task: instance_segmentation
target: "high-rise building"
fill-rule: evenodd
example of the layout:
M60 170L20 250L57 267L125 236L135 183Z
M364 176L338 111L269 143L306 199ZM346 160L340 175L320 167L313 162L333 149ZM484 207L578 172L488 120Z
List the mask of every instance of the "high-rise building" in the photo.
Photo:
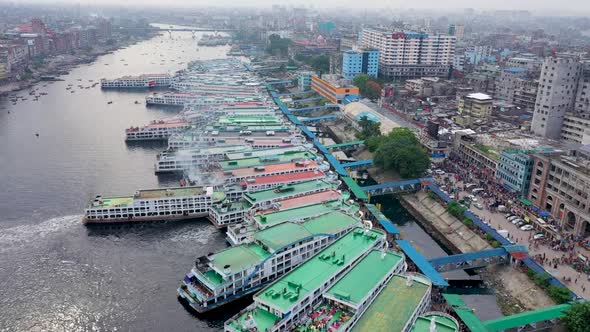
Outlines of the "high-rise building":
M362 73L367 74L374 77L378 77L379 61L379 51L371 49L369 50L358 50L360 51L350 50L343 53L342 62L342 76L347 79L352 79L356 76Z
M527 76L527 70L522 68L505 68L497 79L495 86L495 98L503 100L512 103L514 99L514 95L517 87L523 79Z
M456 37L448 35L410 32L399 32L382 29L369 28L362 30L362 47L379 50L379 76L397 79L406 78L412 78L425 76L448 77L453 62L456 42Z
M464 38L465 34L465 26L461 24L457 25L456 24L455 33L454 35L457 37L457 40L461 40Z
M548 138L559 139L565 114L574 109L575 98L582 67L578 56L561 54L559 55L547 57L543 63L532 122L531 129L535 134Z

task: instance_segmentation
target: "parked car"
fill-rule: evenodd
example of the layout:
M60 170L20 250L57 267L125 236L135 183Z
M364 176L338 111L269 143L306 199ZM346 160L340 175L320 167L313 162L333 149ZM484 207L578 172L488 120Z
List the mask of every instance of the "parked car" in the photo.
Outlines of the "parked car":
M520 227L527 224L526 223L524 220L519 220L516 224L517 227Z
M472 201L473 202L477 202L477 198L473 195L471 195L471 194L464 197Z
M558 229L553 225L547 225L546 227L553 231L553 232L558 233Z
M519 218L516 218L512 220L511 223L513 223L515 225L519 222L523 220Z
M434 171L435 174L439 175L443 175L446 173L442 170L437 169L437 170Z
M546 238L545 237L543 233L538 233L534 235L533 238L534 240L538 240Z
M514 219L518 219L518 216L513 215L507 218L508 221L513 221Z
M531 225L529 224L527 224L520 227L520 229L524 231L531 231L534 227Z
M508 218L514 215L510 213L506 213L508 214L505 214L505 218Z
M483 209L483 207L481 203L477 202L475 202L474 205L475 207L481 210Z

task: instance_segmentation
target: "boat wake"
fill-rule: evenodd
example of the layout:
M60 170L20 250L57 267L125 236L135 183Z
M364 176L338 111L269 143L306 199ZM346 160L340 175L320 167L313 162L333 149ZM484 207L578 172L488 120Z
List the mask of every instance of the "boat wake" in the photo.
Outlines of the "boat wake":
M61 233L65 230L75 225L81 225L80 221L83 215L71 215L69 216L65 216L52 218L35 225L22 225L0 230L0 253L6 252L12 249L21 248L32 243L52 235Z
M175 242L195 242L204 245L211 239L218 230L211 225L207 224L207 226L203 227L178 230L176 233L171 234L170 241Z

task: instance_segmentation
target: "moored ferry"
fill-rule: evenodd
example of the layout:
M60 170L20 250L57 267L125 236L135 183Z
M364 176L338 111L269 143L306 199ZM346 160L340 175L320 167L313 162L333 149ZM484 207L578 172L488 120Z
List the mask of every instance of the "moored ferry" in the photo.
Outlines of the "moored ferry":
M172 82L172 77L167 74L146 74L138 76L126 76L119 78L110 80L106 79L101 79L100 83L102 88L141 88L164 87L169 87Z
M183 106L186 104L190 104L201 107L205 106L224 105L230 105L237 102L248 101L259 103L262 105L263 99L262 97L231 97L209 96L205 96L201 94L193 93L165 93L163 94L153 94L146 97L146 104L177 106Z
M179 118L178 119L153 121L149 124L145 126L128 128L125 132L127 141L150 140L166 140L174 134L181 133L191 128L191 124Z
M230 248L198 258L195 265L185 277L182 284L178 289L179 296L187 301L190 306L198 312L206 312L249 294L295 268L351 230L360 225L360 219L345 214L337 211L337 215L323 216L299 224L287 222L268 228L253 235L252 242Z
M132 196L104 197L100 195L96 196L85 210L83 222L87 224L98 224L170 220L176 220L206 217L210 207L224 200L226 195L222 192L217 192L211 187L176 187L174 188L167 188L144 190L139 190Z

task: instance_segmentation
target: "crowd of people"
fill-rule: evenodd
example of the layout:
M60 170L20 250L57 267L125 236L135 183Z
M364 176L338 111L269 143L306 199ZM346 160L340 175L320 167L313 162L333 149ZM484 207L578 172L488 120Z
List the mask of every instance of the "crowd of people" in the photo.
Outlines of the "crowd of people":
M482 188L483 190L478 196L484 206L492 212L498 212L498 206L505 206L507 211L520 217L528 215L530 219L538 217L540 210L533 206L525 204L519 199L521 195L509 191L500 184L490 171L486 169L465 161L456 156L452 155L444 161L436 164L436 168L446 172L438 176L441 187L453 198L457 200L462 199L461 194L468 191L467 184L473 184L472 188ZM558 269L560 265L567 265L573 268L577 273L582 274L590 281L590 260L586 258L587 251L581 248L585 240L581 237L569 233L556 221L545 213L546 224L555 226L552 231L543 230L544 237L534 237L535 232L531 231L527 237L508 236L514 241L524 245L528 245L529 250L540 251L541 246L547 248L556 254L549 257L544 253L530 256L537 262L549 268ZM491 218L480 218L491 224ZM565 283L570 282L569 278L564 278ZM577 283L579 278L573 278L573 282ZM583 292L585 292L585 286L581 285ZM471 210L477 215L477 210Z

